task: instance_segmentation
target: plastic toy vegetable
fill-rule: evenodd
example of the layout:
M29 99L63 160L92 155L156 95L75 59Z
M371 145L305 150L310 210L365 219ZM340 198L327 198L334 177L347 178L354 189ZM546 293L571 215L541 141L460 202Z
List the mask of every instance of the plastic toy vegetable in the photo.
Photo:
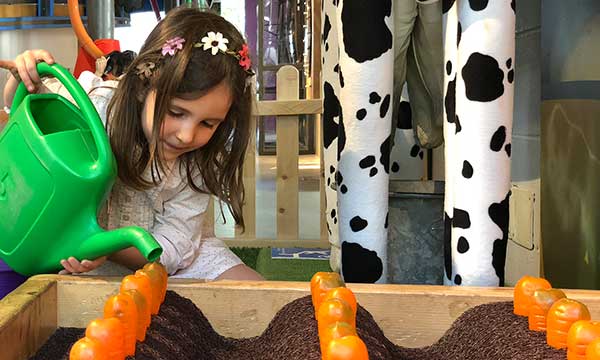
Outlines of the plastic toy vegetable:
M157 314L161 303L163 286L161 277L159 274L147 271L142 269L143 270L137 270L135 273L136 276L142 276L147 278L150 283L151 291L152 294L150 308L151 314Z
M150 312L149 305L146 299L138 290L134 289L128 290L121 290L121 294L128 295L133 300L136 305L137 310L136 337L137 341L145 341L145 336L146 330L150 323Z
M125 276L122 280L120 289L121 291L134 289L139 291L143 295L147 302L148 306L148 311L151 313L153 301L153 295L151 283L149 277L141 274L136 273L135 275L131 275ZM148 316L147 322L150 323L150 319Z
M323 359L330 360L368 360L369 358L366 346L362 340L356 336L351 335L332 340L327 347L327 351Z
M529 329L533 331L546 331L546 322L548 310L558 300L562 298L566 298L566 296L562 290L556 289L541 289L535 291L533 294L532 302L530 306L529 317L528 316Z
M317 313L324 296L327 291L334 288L341 287L345 286L344 282L339 274L334 272L318 272L314 274L311 280L311 291L312 301L315 311L315 315Z
M144 265L143 270L150 273L159 275L161 279L162 288L160 294L161 292L161 297L159 303L163 304L167 288L168 274L165 267L161 264L157 262L153 262L148 264Z
M549 346L559 349L567 348L567 338L570 327L578 320L590 320L590 314L586 306L578 301L566 298L562 298L555 302L548 311L547 322L547 342Z
M123 325L124 335L124 347L125 355L135 355L138 314L137 305L130 295L120 293L110 297L106 302L104 308L104 318L114 317L119 319Z
M540 289L550 289L551 285L548 281L542 278L538 278L529 276L524 276L516 283L514 290L514 312L516 315L527 316L529 315L529 308L531 304L534 291Z
M600 338L600 322L595 322L587 320L579 320L570 327L567 338L567 360L586 360L586 350L589 344L594 340Z
M356 330L353 326L346 322L335 322L325 327L319 335L320 345L322 354L325 354L328 346L330 342L334 339L340 338L344 336L353 335L357 336Z
M317 316L319 334L321 334L324 329L335 322L346 322L354 328L356 327L355 315L350 305L345 300L334 298L336 299L330 299L323 301L318 311Z
M92 320L88 325L86 329L85 337L98 341L107 350L107 356L109 360L121 360L125 359L124 348L124 331L123 326L117 318L113 317L103 318Z
M326 292L322 300L327 300L333 298L339 298L345 300L351 307L355 315L357 310L357 302L354 293L349 289L345 287L337 287Z
M70 351L69 358L71 360L109 360L108 355L106 350L101 343L95 340L84 337L76 342L72 347Z
M594 340L587 346L586 353L586 359L589 360L600 360L600 338Z

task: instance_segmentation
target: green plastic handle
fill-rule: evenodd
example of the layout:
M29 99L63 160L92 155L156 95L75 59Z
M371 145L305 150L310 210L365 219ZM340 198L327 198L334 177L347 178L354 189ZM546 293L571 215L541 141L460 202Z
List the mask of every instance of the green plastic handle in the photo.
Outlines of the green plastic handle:
M94 106L86 93L76 79L62 66L58 64L54 64L50 65L44 62L37 63L37 70L40 77L47 76L53 76L61 82L75 100L84 119L89 126L98 151L98 158L96 161L95 168L98 173L106 173L104 167L110 167L113 163L113 159L109 141L105 128ZM12 107L16 109L29 93L21 81L16 91L13 101Z

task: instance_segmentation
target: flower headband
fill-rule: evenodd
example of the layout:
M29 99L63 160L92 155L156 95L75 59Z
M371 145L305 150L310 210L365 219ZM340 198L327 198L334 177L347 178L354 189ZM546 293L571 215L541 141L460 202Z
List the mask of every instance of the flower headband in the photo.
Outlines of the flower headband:
M219 32L213 32L211 31L197 43L193 43L193 47L205 50L210 50L213 56L218 54L219 52L233 57L238 60L238 63L247 74L251 76L255 74L251 69L251 61L249 55L249 50L247 44L243 44L241 50L237 51L229 50L227 46L229 40L223 36L223 34ZM181 37L176 37L166 41L161 50L162 56L174 56L179 50L183 49L183 45L186 40ZM149 78L156 66L153 62L146 62L137 66L136 74L142 79Z

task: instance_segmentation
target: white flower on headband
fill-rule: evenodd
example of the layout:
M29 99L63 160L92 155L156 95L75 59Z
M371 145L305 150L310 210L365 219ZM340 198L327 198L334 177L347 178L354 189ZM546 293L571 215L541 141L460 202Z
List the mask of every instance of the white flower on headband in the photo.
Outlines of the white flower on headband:
M229 42L227 38L224 38L222 33L218 32L217 33L210 31L212 32L208 32L207 36L204 37L200 40L203 44L203 50L207 50L211 49L212 55L216 55L219 51L226 52L228 48L226 44Z

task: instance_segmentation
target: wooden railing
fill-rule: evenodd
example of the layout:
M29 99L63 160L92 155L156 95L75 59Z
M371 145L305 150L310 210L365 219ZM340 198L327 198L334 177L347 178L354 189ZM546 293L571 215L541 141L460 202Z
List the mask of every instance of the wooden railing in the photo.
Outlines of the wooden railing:
M319 172L320 194L320 207L308 211L319 211L319 222L320 230L318 239L300 239L299 222L300 217L299 208L299 115L314 115L316 124L320 122L323 108L321 99L299 100L299 72L294 66L283 66L277 73L276 100L268 101L258 101L255 107L251 127L251 138L246 155L244 166L244 183L246 191L246 198L243 211L246 228L244 233L236 228L235 237L223 239L231 246L251 246L262 247L266 246L281 247L299 246L328 248L327 232L325 221L325 209L323 168L321 159ZM276 116L276 162L277 166L276 175L276 238L271 239L257 238L256 225L256 163L257 159L256 148L256 129L257 121L262 116ZM316 136L318 155L322 159L321 143L320 136ZM213 214L214 210L209 208L209 214ZM215 224L215 218L209 220Z

